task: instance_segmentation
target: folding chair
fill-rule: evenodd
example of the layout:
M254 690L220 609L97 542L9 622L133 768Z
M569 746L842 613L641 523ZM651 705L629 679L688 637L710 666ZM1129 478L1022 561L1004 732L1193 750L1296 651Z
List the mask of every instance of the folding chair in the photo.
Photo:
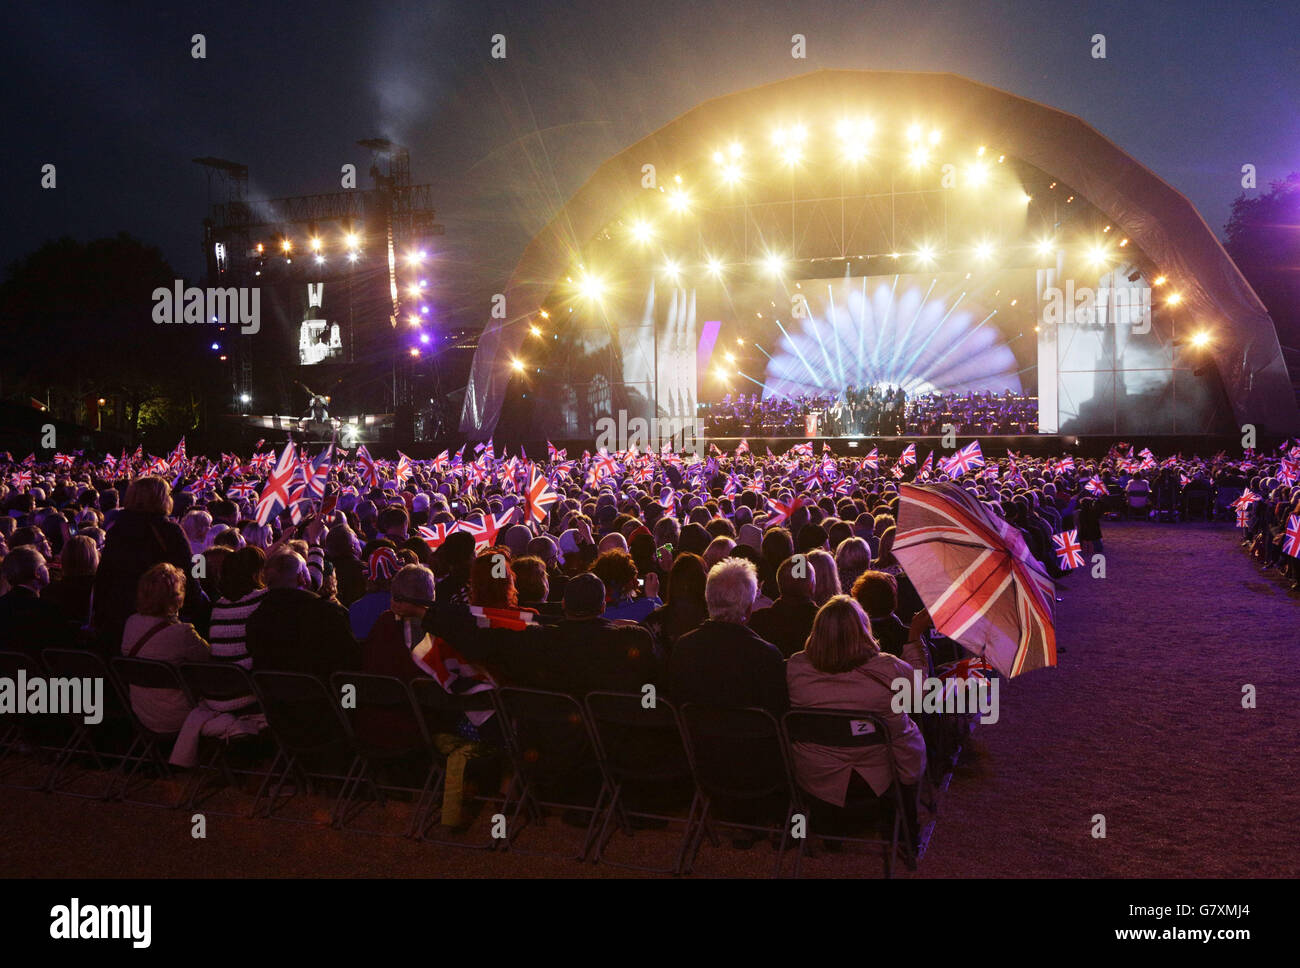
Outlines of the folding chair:
M784 714L781 724L782 732L793 758L799 756L794 744L805 743L845 750L884 746L891 778L890 790L881 798L872 799L856 808L841 808L838 815L846 819L873 819L881 806L892 807L892 834L890 838L821 834L828 839L886 847L886 876L891 879L901 843L905 863L914 870L918 849L909 831L904 828L905 806L887 723L874 713L816 709L794 709ZM807 837L801 839L796 852L795 873L797 878L807 839L815 833L811 812L808 817ZM919 807L919 798L913 807Z
M310 793L315 792L317 780L339 781L341 787L327 823L336 824L346 792L362 757L354 751L340 707L340 696L331 695L329 688L315 676L292 672L253 671L253 685L277 748L276 757L254 803L254 817L264 795L269 798L264 817L302 823L317 822L273 817L288 780ZM345 762L349 764L344 773L331 772L330 768Z
M681 874L702 797L694 783L675 706L660 698L652 709L642 706L642 695L633 693L591 692L585 698L585 705L596 743L597 761L611 794L595 844L594 863L604 862L620 868L674 874ZM671 867L647 867L608 859L607 849L616 824L628 837L633 835L632 818L684 823L683 835ZM688 783L693 791L686 819L630 808L625 794L627 786L649 786L666 790L676 783Z
M574 812L590 816L582 844L574 859L585 860L593 846L597 832L596 823L611 792L600 773L595 754L595 742L583 707L574 697L560 693L518 688L504 688L495 691L503 732L514 771L514 777L503 808L506 818L505 849L527 854L538 852L521 850L514 845L522 828L521 817L544 827L546 809ZM553 792L567 784L578 784L590 780L598 780L600 785L593 804L546 798L548 790Z
M334 694L341 697L349 686L353 692L352 701L340 706L343 722L356 757L355 770L341 795L341 803L335 826L343 829L359 813L350 815L349 811L357 801L361 783L366 783L382 807L391 791L413 794L412 815L404 835L413 836L424 796L440 775L441 767L431 754L432 745L424 721L411 696L406 683L396 677L361 673L337 672L330 676ZM403 764L419 769L420 786L395 782Z
M178 733L160 733L146 726L137 714L131 701L131 688L177 691L183 695L191 707L194 703L174 665L157 660L121 656L111 659L110 666L121 698L129 714L134 733L132 744L119 764L121 787L115 797L126 802L154 806L165 806L174 809L184 804L184 790L180 791L173 803L131 798L131 783L141 768L152 769L163 779L170 781L175 775L164 752L169 753Z
M1190 521L1195 517L1202 520L1210 520L1212 507L1209 492L1204 490L1188 490L1183 493L1184 513L1185 519Z
M425 791L412 822L411 834L416 840L469 849L497 849L501 844L500 840L490 838L482 844L429 836L429 831L436 819L440 824L445 820L440 803L445 794L451 757L471 746L477 755L465 763L487 761L498 766L508 759L508 749L495 748L489 744L452 739L450 731L462 716L489 713L499 721L501 717L492 690L453 695L448 693L435 679L421 675L407 683L411 698L424 723L437 773ZM478 795L474 799L486 803L505 804L505 797ZM459 823L446 826L460 827Z
M29 783L9 782L5 778L29 766L33 758L39 762L45 758L40 724L42 719L37 714L13 712L0 712L0 785L11 789L38 790L44 788L43 780ZM31 679L44 676L45 671L38 659L24 652L14 651L0 651L0 677L12 681L17 689L20 678Z
M773 877L781 874L795 814L802 811L801 797L794 780L788 750L777 720L765 709L750 707L733 707L688 703L679 710L683 738L695 783L703 797L683 872L691 872L705 833L717 844L710 827L711 820L724 827L748 830L770 835L778 832L778 826L714 817L714 804L717 799L752 805L755 815L768 805L774 807L773 816L779 815L782 803L785 813L779 827L780 838Z
M200 762L196 769L185 799L186 809L195 809L222 789L240 785L239 777L250 776L266 781L270 771L236 768L231 761L231 751L241 744L250 745L256 741L251 736L237 741L207 737L200 738ZM238 664L215 661L195 663L181 663L177 669L193 700L214 703L227 703L242 697L251 697L255 702L238 713L256 711L255 690L250 674ZM222 780L206 796L202 796L206 779L214 774ZM230 814L210 809L206 811L219 815L253 815L252 811L246 814Z
M62 718L71 727L68 736L55 755L54 761L42 786L46 791L87 799L109 800L118 786L114 768L121 762L127 739L136 739L130 716L120 696L108 667L98 654L86 650L46 648L41 652L41 660L52 678L97 679L102 682L104 707L100 722L88 725L81 714L65 714ZM109 774L105 787L99 793L82 793L72 788L74 781L92 772L86 767L69 779L70 769L88 758L96 769Z

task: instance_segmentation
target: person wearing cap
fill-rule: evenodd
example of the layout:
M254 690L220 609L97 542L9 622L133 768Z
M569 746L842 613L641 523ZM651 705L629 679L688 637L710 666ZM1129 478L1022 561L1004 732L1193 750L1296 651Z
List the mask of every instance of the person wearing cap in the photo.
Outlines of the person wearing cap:
M369 543L363 551L363 566L367 591L348 608L349 622L353 637L360 641L364 641L379 618L390 607L391 601L389 585L392 578L399 570L400 566L393 543L385 538Z

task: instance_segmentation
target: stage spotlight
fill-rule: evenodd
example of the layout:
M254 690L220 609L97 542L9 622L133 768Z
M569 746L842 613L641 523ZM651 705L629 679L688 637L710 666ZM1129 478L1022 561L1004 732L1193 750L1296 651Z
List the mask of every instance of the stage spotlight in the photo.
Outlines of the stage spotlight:
M671 280L676 281L680 274L680 268L674 260L668 260L664 265L663 270L664 274Z
M737 344L743 346L745 342L743 338L739 337L737 337L737 341L736 339Z
M729 153L732 159L738 159L743 155L744 149L740 142L733 142L729 147Z
M260 255L264 253L264 244L259 242L256 246L256 252Z
M934 248L928 245L922 245L917 251L916 255L918 259L924 263L929 264L933 262L935 257Z
M1180 304L1182 300L1181 294L1174 292L1169 295L1166 300L1166 304L1170 306L1176 306Z
M706 266L709 273L716 277L721 277L723 270L723 263L715 257L708 257L706 261Z
M247 404L251 402L251 395L247 393L241 393L240 398L240 403Z
M292 250L292 241L286 238L281 241L281 246L282 252L286 253L290 253Z
M918 145L910 150L908 154L908 163L913 167L919 168L925 166L929 160L929 151L923 147Z
M414 358L418 358L420 355L420 350L416 347L412 347L409 351L409 355Z
M724 355L728 363L735 363L735 358L734 354L727 350Z
M323 255L318 254L315 256L315 260L318 265L324 265L325 259Z
M929 143L933 146L937 145L940 142L941 134L938 129L932 129L929 135Z
M540 317L544 319L549 319L550 317L549 312L543 309L539 313Z
M917 123L912 123L907 130L907 137L910 142L916 142L922 139L922 129L921 125Z
M585 273L578 282L578 292L585 298L591 301L598 301L602 298L605 291L605 284L603 280L590 273Z
M802 159L802 147L796 144L789 144L781 149L781 160L786 164L792 166L799 164Z
M430 341L430 337L428 333L420 333L419 339L422 344L428 344Z
M717 164L722 165L724 161L724 154L720 151L715 151L712 156L713 161Z
M725 381L729 379L730 375L723 367L720 366L715 369L715 376L720 380Z
M511 359L510 366L517 372L523 372L525 365L523 361L517 358L515 359Z
M982 145L977 149L977 156L982 157L985 153L986 147Z
M415 326L417 327L421 325L421 320L419 316L415 314L411 314L408 318L408 321L411 326Z
M723 165L721 174L724 182L728 184L734 184L741 179L742 173L738 165L728 163Z
M354 250L359 246L359 236L355 233L349 233L345 235L345 244L349 249Z
M532 336L539 337L543 334L540 328L534 324L535 325L530 325L529 331Z
M319 252L322 247L322 240L317 237L312 237L309 242L311 249L315 252Z
M987 241L981 241L975 245L974 251L977 258L982 261L986 261L991 258L994 252L994 247L992 243Z
M690 199L687 193L679 187L668 194L668 200L670 205L675 212L681 213L685 213L689 211Z
M1153 280L1152 284L1155 286L1159 286L1164 285L1168 278L1164 275L1159 275Z
M1211 341L1210 332L1202 330L1193 334L1190 339L1190 344L1195 348L1199 349L1208 346Z
M1047 256L1053 252L1055 243L1050 239L1044 239L1037 242L1035 246L1036 251L1039 256Z
M644 220L639 219L634 222L630 228L630 232L634 240L643 244L648 242L653 236L653 229L651 225Z
M781 255L774 253L769 253L763 257L762 263L764 270L771 275L779 275L783 272L785 265L785 261Z
M1089 249L1088 256L1089 263L1093 266L1103 266L1109 263L1110 255L1104 246L1094 245Z
M968 184L974 187L981 187L987 183L989 176L989 170L988 166L982 163L975 163L967 167L966 177Z

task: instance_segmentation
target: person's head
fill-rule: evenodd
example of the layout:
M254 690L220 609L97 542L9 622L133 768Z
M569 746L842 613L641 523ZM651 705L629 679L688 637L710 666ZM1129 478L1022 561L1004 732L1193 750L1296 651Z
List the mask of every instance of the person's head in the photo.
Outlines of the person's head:
M870 570L862 573L856 580L851 589L852 596L870 617L881 617L891 614L897 607L898 602L897 591L897 579L892 575L885 572Z
M728 558L714 566L709 572L706 583L705 596L710 620L743 624L748 621L758 590L757 572L753 564L743 559Z
M512 559L511 566L515 580L519 601L528 604L545 602L549 594L549 582L546 564L540 557L525 555Z
M607 552L620 552L627 553L629 549L626 538L620 532L612 532L603 536L598 543L597 550L599 554L603 554Z
M558 564L558 546L554 538L549 535L539 535L530 540L526 549L527 556L537 557L548 567Z
M76 535L69 539L64 546L61 555L62 573L64 577L84 576L93 576L96 572L100 559L99 550L93 539L84 535Z
M846 595L834 595L822 606L815 617L811 632L805 644L805 651L810 662L817 671L832 675L852 671L879 653L879 646L872 633L867 615L855 600Z
M731 555L736 545L732 538L723 535L714 538L706 549L703 558L706 566L711 567Z
M762 538L760 548L763 559L769 563L769 567L774 567L794 554L794 544L791 534L787 529L780 527L772 527L765 531Z
M140 578L137 585L136 610L139 614L154 617L167 617L177 615L184 603L185 595L185 575L175 566L165 561L151 566Z
M808 552L807 557L815 572L815 583L814 600L820 605L841 592L837 567L834 557L827 551L819 549Z
M780 596L783 598L812 600L816 590L816 574L806 555L794 555L782 562L777 571L777 584Z
M324 540L323 546L326 555L332 559L354 558L359 559L361 554L362 546L360 541L355 532L347 524L339 524L330 529Z
M294 551L281 550L270 557L266 562L264 568L264 579L268 588L280 590L306 588L310 587L310 577L306 561Z
M11 549L20 547L29 546L40 552L43 557L47 559L52 558L52 550L47 536L41 528L33 526L26 526L15 529L8 540L8 544Z
M181 528L192 546L203 544L212 524L212 518L208 512L197 508L190 508L181 520Z
M396 551L391 541L384 539L368 543L363 553L363 576L366 580L368 592L373 592L387 590L391 580L401 568Z
M693 605L703 606L705 602L705 590L708 570L701 556L683 552L673 563L668 576L666 596L666 602L675 609Z
M598 617L604 612L606 593L604 584L596 574L589 572L573 576L565 585L563 596L563 610L566 618L575 619L589 619Z
M45 557L34 547L28 545L11 549L0 565L0 575L10 589L22 586L38 593L49 585L49 575Z
M409 516L405 508L399 505L393 505L383 509L377 516L377 526L380 533L399 542L406 540L409 525Z
M145 513L167 515L171 513L173 507L169 483L161 477L154 475L148 475L136 479L129 484L123 503L124 510Z
M870 567L871 559L870 545L861 537L847 537L837 545L835 555L836 566L839 573L842 588L851 588L856 578Z
M404 567L393 577L391 584L391 609L400 619L422 619L428 607L435 599L435 576L430 569L422 565L411 564Z
M636 566L630 554L625 550L608 550L598 555L590 569L601 581L612 601L616 601L625 595L632 593L637 576Z
M469 599L471 604L482 607L513 608L518 605L518 595L513 572L510 566L510 556L507 549L499 546L485 549L475 558L471 566L469 582Z
M798 539L796 543L796 550L803 552L828 549L828 533L820 524L806 524L798 532Z
M255 521L245 521L241 526L241 534L246 544L256 546L265 550L270 548L274 541L274 534L270 525L260 525Z
M879 534L879 548L876 563L877 567L894 565L895 560L892 549L896 533L895 527L891 525Z

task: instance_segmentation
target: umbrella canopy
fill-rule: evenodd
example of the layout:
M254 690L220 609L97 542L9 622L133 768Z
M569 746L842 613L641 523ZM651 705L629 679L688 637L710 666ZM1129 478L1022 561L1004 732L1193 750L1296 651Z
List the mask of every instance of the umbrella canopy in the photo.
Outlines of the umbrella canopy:
M1019 531L990 512L975 496L952 482L924 485L902 484L894 552L941 633L987 659L1001 673L1013 677L1027 671L1056 664L1053 581L1029 551Z

